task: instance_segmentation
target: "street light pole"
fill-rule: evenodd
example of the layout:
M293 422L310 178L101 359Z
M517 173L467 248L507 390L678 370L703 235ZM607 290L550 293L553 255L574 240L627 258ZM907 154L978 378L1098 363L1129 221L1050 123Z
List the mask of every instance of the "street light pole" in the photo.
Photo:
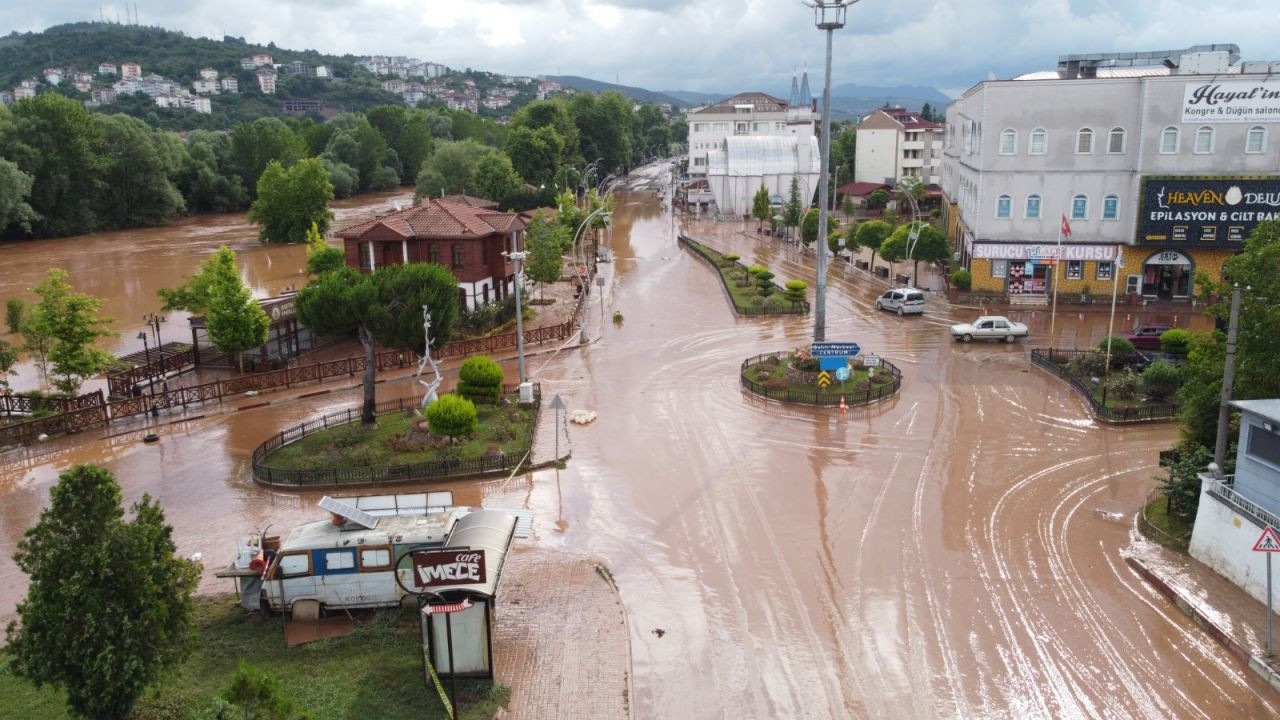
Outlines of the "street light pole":
M815 18L818 29L826 31L825 78L824 82L820 155L819 222L817 244L817 285L815 294L814 342L825 341L825 309L828 218L828 170L830 143L831 72L833 31L844 26L847 7L859 0L814 0L808 4L815 10Z
M522 300L523 264L527 254L525 251L513 251L505 253L515 264L515 286L517 333L517 342L520 383L524 383L526 379L526 367L522 318Z
M1227 448L1228 425L1234 378L1234 365L1238 332L1238 324L1241 296L1240 286L1236 284L1233 288L1230 310L1222 388L1217 427L1214 458L1217 474L1221 475Z

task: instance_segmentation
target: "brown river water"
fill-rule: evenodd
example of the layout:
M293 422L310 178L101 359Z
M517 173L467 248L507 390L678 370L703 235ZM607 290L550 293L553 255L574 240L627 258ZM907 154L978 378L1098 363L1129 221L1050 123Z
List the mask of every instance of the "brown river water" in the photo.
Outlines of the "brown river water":
M876 290L858 275L836 269L830 275L827 340L854 340L902 368L905 383L899 397L845 414L764 402L741 391L736 374L745 357L808 344L812 318L737 319L708 265L675 244L676 223L647 190L620 194L607 308L626 315L586 349L529 358L530 375L550 394L600 415L592 425L570 427L573 455L567 469L454 487L460 501L532 507L537 544L601 557L616 579L630 620L635 717L994 718L1197 718L1276 716L1275 693L1133 573L1120 556L1132 533L1132 514L1155 484L1157 453L1177 439L1172 423L1113 428L1091 421L1082 398L1029 362L1028 347L1049 345L1047 311L1009 313L1032 327L1026 344L955 344L944 327L975 314L932 302L923 318L876 313ZM281 529L315 517L317 495L266 491L250 480L249 454L269 433L357 398L351 391L161 427L162 442L143 446L135 433L87 443L31 461L0 465L0 614L12 612L26 581L9 558L63 468L78 462L102 463L116 473L130 501L147 492L161 500L183 554L202 553L209 571L231 558L237 533L272 522ZM154 287L174 284L221 242L238 249L247 281L264 294L301 282L302 248L260 248L240 215L201 217L165 228L0 246L0 297L28 291L52 263L69 269L76 288L107 298L106 312L122 318L120 347L131 350L143 313L157 310ZM710 245L764 261L780 278L813 281L812 256L745 236L729 224L695 228ZM1106 332L1107 314L1059 310L1054 344L1094 343ZM398 195L347 200L338 215L369 213ZM1117 327L1175 318L1120 312ZM378 392L410 394L411 386L391 384ZM203 591L230 589L206 576Z

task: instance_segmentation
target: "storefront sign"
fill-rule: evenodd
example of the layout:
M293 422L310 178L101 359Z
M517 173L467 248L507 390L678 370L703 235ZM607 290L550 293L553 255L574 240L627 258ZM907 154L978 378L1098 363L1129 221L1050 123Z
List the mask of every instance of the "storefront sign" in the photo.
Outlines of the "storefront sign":
M1231 82L1190 83L1185 86L1182 123L1238 123L1275 122L1280 120L1280 82L1275 81L1245 82Z
M1155 176L1143 178L1137 237L1139 244L1158 247L1216 247L1239 248L1260 221L1280 219L1280 177L1220 177Z
M1192 265L1190 261L1186 256L1179 252L1175 251L1163 251L1157 253L1145 262L1146 265L1163 265L1186 266Z
M293 297L277 298L262 301L260 304L273 323L278 322L282 319L292 318L296 313L295 301Z
M1045 261L1057 259L1069 260L1112 261L1116 255L1116 245L1088 245L1064 242L1060 247L1056 244L1003 244L978 242L973 244L972 257L976 259L996 259Z
M464 549L413 553L414 584L420 588L439 586L478 584L486 582L485 555L483 551Z

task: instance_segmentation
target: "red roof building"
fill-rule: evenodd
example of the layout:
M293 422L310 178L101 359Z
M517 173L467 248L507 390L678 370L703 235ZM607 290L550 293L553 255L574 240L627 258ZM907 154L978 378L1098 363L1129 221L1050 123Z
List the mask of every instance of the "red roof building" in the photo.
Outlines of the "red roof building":
M425 200L420 204L358 223L340 230L334 234L343 240L347 264L365 273L386 265L420 262L438 263L446 267L458 278L460 307L469 309L502 299L514 291L514 264L502 253L513 250L523 250L525 232L529 223L519 215L466 204L496 205L480 198L454 196L446 199Z

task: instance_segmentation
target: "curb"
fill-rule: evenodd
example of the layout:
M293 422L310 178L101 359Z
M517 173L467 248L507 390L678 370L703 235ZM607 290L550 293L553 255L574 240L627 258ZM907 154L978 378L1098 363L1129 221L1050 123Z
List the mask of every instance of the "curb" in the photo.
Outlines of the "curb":
M1125 557L1125 562L1158 591L1234 656L1246 664L1248 668L1275 689L1280 691L1280 674L1267 663L1265 657L1255 655L1215 624L1192 603L1176 591L1158 575L1135 557Z

